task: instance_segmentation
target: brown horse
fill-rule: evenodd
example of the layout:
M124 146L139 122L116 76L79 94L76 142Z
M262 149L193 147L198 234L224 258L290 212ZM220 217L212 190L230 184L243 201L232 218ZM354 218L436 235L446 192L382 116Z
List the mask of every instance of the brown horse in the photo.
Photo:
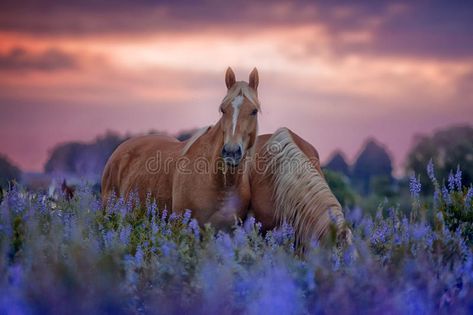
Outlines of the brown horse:
M102 195L104 202L113 194L126 198L136 189L142 202L148 193L157 201L158 207L171 209L179 214L190 208L194 217L202 224L209 222L219 229L230 228L235 222L235 218L245 219L249 208L250 198L249 170L247 166L257 135L257 115L260 109L260 104L257 96L258 74L256 68L251 72L248 83L236 80L232 69L228 68L225 77L227 92L219 108L222 114L220 119L214 126L203 129L186 142L182 142L170 137L151 135L133 138L120 145L113 153L106 164L102 179Z
M269 230L286 222L294 228L297 245L304 247L310 246L311 240L325 241L332 230L338 246L345 246L351 244L352 234L345 221L341 205L331 191L322 172L318 153L312 145L287 128L280 128L274 134L258 136L250 174L251 196L251 209L255 219L261 223L264 230Z
M281 128L273 134L257 136L257 114L261 108L257 96L258 74L255 68L250 75L249 82L236 82L234 72L228 67L225 78L227 93L220 106L221 118L214 126L202 129L186 142L180 142L173 138L154 135L130 139L119 146L107 162L102 179L103 200L107 201L112 193L127 198L136 188L143 203L148 192L157 201L158 207L171 209L181 214L185 209L191 209L193 215L201 225L208 222L220 229L228 229L239 219L244 220L248 213L252 212L256 219L261 222L264 229L269 230L285 222L294 226L297 243L307 247L312 239L321 240L326 238L332 225L336 228L337 237L341 243L350 243L351 231L346 227L341 206L330 190L321 172L318 154L314 147L286 128Z

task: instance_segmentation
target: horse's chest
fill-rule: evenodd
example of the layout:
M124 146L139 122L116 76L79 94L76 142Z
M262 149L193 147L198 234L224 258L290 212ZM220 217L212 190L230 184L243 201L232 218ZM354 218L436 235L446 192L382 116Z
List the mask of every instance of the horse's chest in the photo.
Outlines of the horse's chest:
M232 224L235 217L244 218L248 209L250 198L249 184L245 179L232 182L212 179L208 180L206 177L199 178L192 176L180 176L174 181L173 198L173 208L177 211L183 211L186 209L191 209L195 218L200 222L205 223L214 215L232 218Z
M214 207L214 210L219 211L238 211L247 205L249 199L245 196L244 192L243 192L238 189L232 188L219 193L217 197L217 202Z

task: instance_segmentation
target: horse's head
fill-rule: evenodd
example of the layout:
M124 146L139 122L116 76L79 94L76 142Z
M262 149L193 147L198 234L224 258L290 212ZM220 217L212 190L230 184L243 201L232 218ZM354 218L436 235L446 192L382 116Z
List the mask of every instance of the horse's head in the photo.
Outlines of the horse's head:
M255 142L257 134L257 118L260 106L257 96L257 88L259 79L256 67L250 74L248 83L243 81L236 81L235 75L231 68L227 68L225 80L228 91L220 106L222 117L220 121L223 132L223 145L221 154L227 165L236 166L240 163L247 151L251 149Z

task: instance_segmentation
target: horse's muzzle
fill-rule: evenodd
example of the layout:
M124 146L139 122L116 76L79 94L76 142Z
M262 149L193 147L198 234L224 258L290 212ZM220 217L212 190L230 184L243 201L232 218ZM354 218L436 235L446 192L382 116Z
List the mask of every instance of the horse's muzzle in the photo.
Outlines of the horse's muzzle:
M225 144L222 149L222 154L221 152L222 157L227 165L235 167L236 166L238 166L241 161L242 157L242 149L240 145Z

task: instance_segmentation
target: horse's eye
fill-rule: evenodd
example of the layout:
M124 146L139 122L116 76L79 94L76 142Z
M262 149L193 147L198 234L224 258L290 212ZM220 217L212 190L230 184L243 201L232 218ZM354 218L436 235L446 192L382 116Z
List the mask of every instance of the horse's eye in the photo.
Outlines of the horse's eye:
M223 115L225 112L223 108L220 108L220 111Z
M256 110L255 108L251 113L252 116L255 116L258 112L257 108Z

